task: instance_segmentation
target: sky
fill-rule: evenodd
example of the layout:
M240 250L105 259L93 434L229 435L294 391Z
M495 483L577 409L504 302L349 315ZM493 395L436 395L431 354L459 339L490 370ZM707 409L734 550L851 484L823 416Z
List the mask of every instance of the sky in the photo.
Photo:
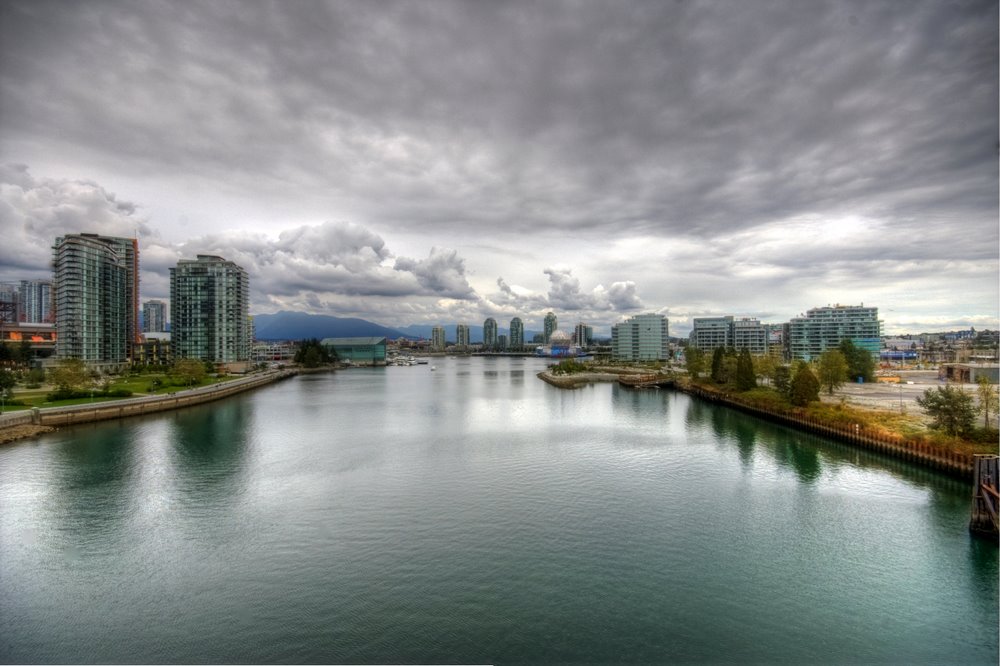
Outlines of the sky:
M654 312L668 316L671 335L687 335L694 317L731 314L777 323L832 303L877 306L887 334L999 326L1000 222L998 218L998 4L993 0L786 0L611 0L507 2L424 0L353 2L3 0L0 4L0 281L49 277L52 240L64 233L93 232L139 238L142 300L169 297L169 268L198 254L219 254L249 271L252 314L290 310L363 318L389 326L521 320L532 330L553 310L564 330L586 321L599 333L635 314Z

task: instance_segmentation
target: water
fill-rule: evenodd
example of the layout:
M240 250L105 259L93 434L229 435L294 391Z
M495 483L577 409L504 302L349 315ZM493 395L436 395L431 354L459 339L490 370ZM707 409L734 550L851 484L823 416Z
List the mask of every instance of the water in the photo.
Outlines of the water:
M223 402L153 417L74 428L0 449L0 656L4 662L543 662L996 663L998 647L998 559L996 546L968 537L969 487L960 482L664 391L632 391L603 383L572 392L556 390L534 378L541 365L534 359L437 359L434 373L426 366L345 371L297 378Z

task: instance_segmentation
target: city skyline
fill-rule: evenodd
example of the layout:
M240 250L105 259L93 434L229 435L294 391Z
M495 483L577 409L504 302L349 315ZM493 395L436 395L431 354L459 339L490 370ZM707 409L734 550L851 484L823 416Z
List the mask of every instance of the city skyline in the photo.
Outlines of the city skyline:
M675 334L686 336L695 317L738 315L778 323L825 304L878 306L887 333L998 327L997 3L751 2L623 3L184 3L7 2L0 5L0 217L0 281L50 278L52 243L61 234L88 233L139 238L142 300L169 299L169 268L185 257L215 253L244 266L250 277L252 314L290 310L362 318L388 325L524 320L525 328L538 330L547 311L605 332L614 324L647 312L666 315Z

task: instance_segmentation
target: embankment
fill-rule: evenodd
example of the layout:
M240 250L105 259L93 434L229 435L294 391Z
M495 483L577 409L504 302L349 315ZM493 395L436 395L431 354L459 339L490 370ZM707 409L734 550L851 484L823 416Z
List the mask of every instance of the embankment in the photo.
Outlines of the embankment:
M971 480L975 458L970 454L945 449L923 441L911 441L899 436L867 428L859 424L836 424L822 422L802 414L786 411L778 411L745 403L739 399L737 395L710 390L693 384L679 385L678 389L705 400L722 404L768 420L812 432L866 449L935 469L962 479Z
M839 424L827 423L790 411L778 411L749 404L740 400L738 395L714 390L684 382L677 382L674 388L699 398L749 413L755 416L817 434L869 450L931 468L965 480L971 480L974 464L974 455L946 449L924 441L911 441L899 436L867 428L859 424ZM616 381L619 375L611 373L580 373L562 376L555 376L548 372L538 373L539 378L558 388L576 388L592 381Z
M614 382L618 380L618 374L600 372L578 373L566 375L555 375L548 371L544 371L537 374L538 378L558 388L571 389L580 387L595 382Z
M263 386L296 375L296 369L269 372L199 388L178 391L173 393L124 399L108 402L62 407L36 408L32 410L0 415L0 443L23 437L29 437L58 427L155 413L214 401Z

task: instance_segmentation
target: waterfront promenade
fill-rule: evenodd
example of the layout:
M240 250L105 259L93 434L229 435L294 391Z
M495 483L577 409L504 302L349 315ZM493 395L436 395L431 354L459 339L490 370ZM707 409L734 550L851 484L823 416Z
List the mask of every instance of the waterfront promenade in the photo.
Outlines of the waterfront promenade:
M245 377L202 387L174 391L169 393L93 403L59 407L37 408L7 413L0 415L0 444L50 431L57 427L154 413L214 401L294 376L299 372L294 369L270 370Z

